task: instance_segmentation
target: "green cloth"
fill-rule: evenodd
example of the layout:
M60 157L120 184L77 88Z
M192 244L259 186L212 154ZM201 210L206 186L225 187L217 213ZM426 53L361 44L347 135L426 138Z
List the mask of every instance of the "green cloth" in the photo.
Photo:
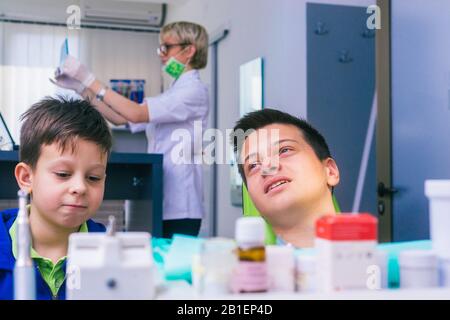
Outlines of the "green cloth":
M337 214L341 213L341 210L338 202L334 194L332 196L333 205L335 210Z
M67 257L66 256L59 259L55 265L50 259L41 256L31 247L31 257L36 264L44 280L47 284L52 292L53 296L57 296L60 287L63 283L65 278L65 273L63 267L65 261ZM16 236L17 222L17 218L11 227L9 231L12 243L12 252L15 259L17 259L17 241ZM85 221L80 227L79 231L84 233L88 231L87 223Z

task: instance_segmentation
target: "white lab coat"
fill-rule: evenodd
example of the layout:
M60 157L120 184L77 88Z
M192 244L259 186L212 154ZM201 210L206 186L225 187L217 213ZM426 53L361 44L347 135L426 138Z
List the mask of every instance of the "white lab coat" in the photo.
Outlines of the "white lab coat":
M207 87L201 82L198 70L191 70L181 75L171 86L168 90L157 96L145 98L147 103L150 119L149 123L141 124L129 123L130 128L133 133L145 130L148 141L148 153L163 153L163 220L180 219L199 219L204 216L203 199L203 181L202 164L194 164L194 156L199 160L202 156L202 138L201 134L206 128L209 109L209 96ZM190 159L190 164L179 164L180 158L173 157L173 149L178 150L182 149L186 152L183 159ZM184 133L189 133L190 142L186 139L182 139L178 136L172 137L173 132L178 129L185 129ZM198 122L197 126L202 128L201 133L198 128L195 132L197 137L194 137L194 121ZM180 141L185 145L180 149ZM198 139L195 145L193 139Z

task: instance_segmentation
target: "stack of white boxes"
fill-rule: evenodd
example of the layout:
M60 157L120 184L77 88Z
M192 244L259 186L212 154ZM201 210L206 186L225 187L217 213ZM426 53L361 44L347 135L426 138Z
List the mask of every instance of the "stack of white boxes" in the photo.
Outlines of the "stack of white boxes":
M372 277L381 277L381 274L377 274L376 261L375 257L377 241L377 219L369 214L343 214L326 216L319 219L316 224L316 241L315 245L318 256L317 264L318 284L318 289L324 292L328 292L352 289L376 289L377 280L373 281Z
M439 260L440 286L446 287L450 287L450 234L449 230L450 226L450 180L425 180L425 194L429 200L430 233L433 251L437 255Z
M69 239L69 245L67 267L67 300L124 300L128 299L139 300L153 299L155 295L155 280L156 272L153 259L150 234L142 232L120 232L113 235L102 233L72 233Z

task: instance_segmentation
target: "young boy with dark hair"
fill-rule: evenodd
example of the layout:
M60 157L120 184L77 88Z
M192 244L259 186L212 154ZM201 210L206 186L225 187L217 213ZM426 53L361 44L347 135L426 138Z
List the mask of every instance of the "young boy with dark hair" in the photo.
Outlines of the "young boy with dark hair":
M46 98L31 107L21 118L24 122L21 129L20 144L20 160L15 169L15 176L20 188L30 194L31 203L28 207L32 243L31 256L34 263L36 279L36 299L65 299L66 258L68 247L68 237L75 232L105 232L104 226L91 220L100 206L103 198L105 182L107 161L112 145L112 137L108 126L101 114L86 101L70 100L62 98ZM16 258L16 243L17 209L10 209L0 212L0 299L13 299L13 271Z
M234 128L231 138L238 164L239 171L251 197L256 207L264 218L272 225L274 231L281 240L297 247L312 247L314 243L315 229L315 221L323 215L335 213L332 194L334 188L339 182L339 171L336 163L331 156L328 146L323 136L307 122L280 111L271 109L264 109L259 111L251 112L239 120Z

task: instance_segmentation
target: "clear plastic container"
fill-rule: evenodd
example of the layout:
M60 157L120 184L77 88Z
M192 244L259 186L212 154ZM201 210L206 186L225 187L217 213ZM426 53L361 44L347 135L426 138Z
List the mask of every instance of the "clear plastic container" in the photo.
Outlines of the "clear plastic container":
M232 276L237 263L237 258L235 253L236 249L236 244L234 240L222 238L212 238L204 241L202 245L200 254L194 258L193 265L193 283L196 293L206 295L220 295L230 293Z
M266 247L266 258L268 271L269 283L269 291L288 292L295 292L295 271L294 248L291 246L285 246L271 245Z
M450 180L425 180L425 194L429 199L430 232L433 248L436 254L441 258L450 259L450 184Z
M440 286L450 288L450 259L446 258L440 258L439 261L439 268L440 282Z
M298 255L296 258L296 290L300 292L313 292L317 290L317 270L316 272L317 264L317 260L316 256L312 255Z
M407 250L399 253L400 277L400 288L430 288L439 286L438 257L433 251L427 250Z
M380 289L387 289L388 287L388 253L385 251L380 250L376 250L375 253L375 260L377 265L380 269Z

